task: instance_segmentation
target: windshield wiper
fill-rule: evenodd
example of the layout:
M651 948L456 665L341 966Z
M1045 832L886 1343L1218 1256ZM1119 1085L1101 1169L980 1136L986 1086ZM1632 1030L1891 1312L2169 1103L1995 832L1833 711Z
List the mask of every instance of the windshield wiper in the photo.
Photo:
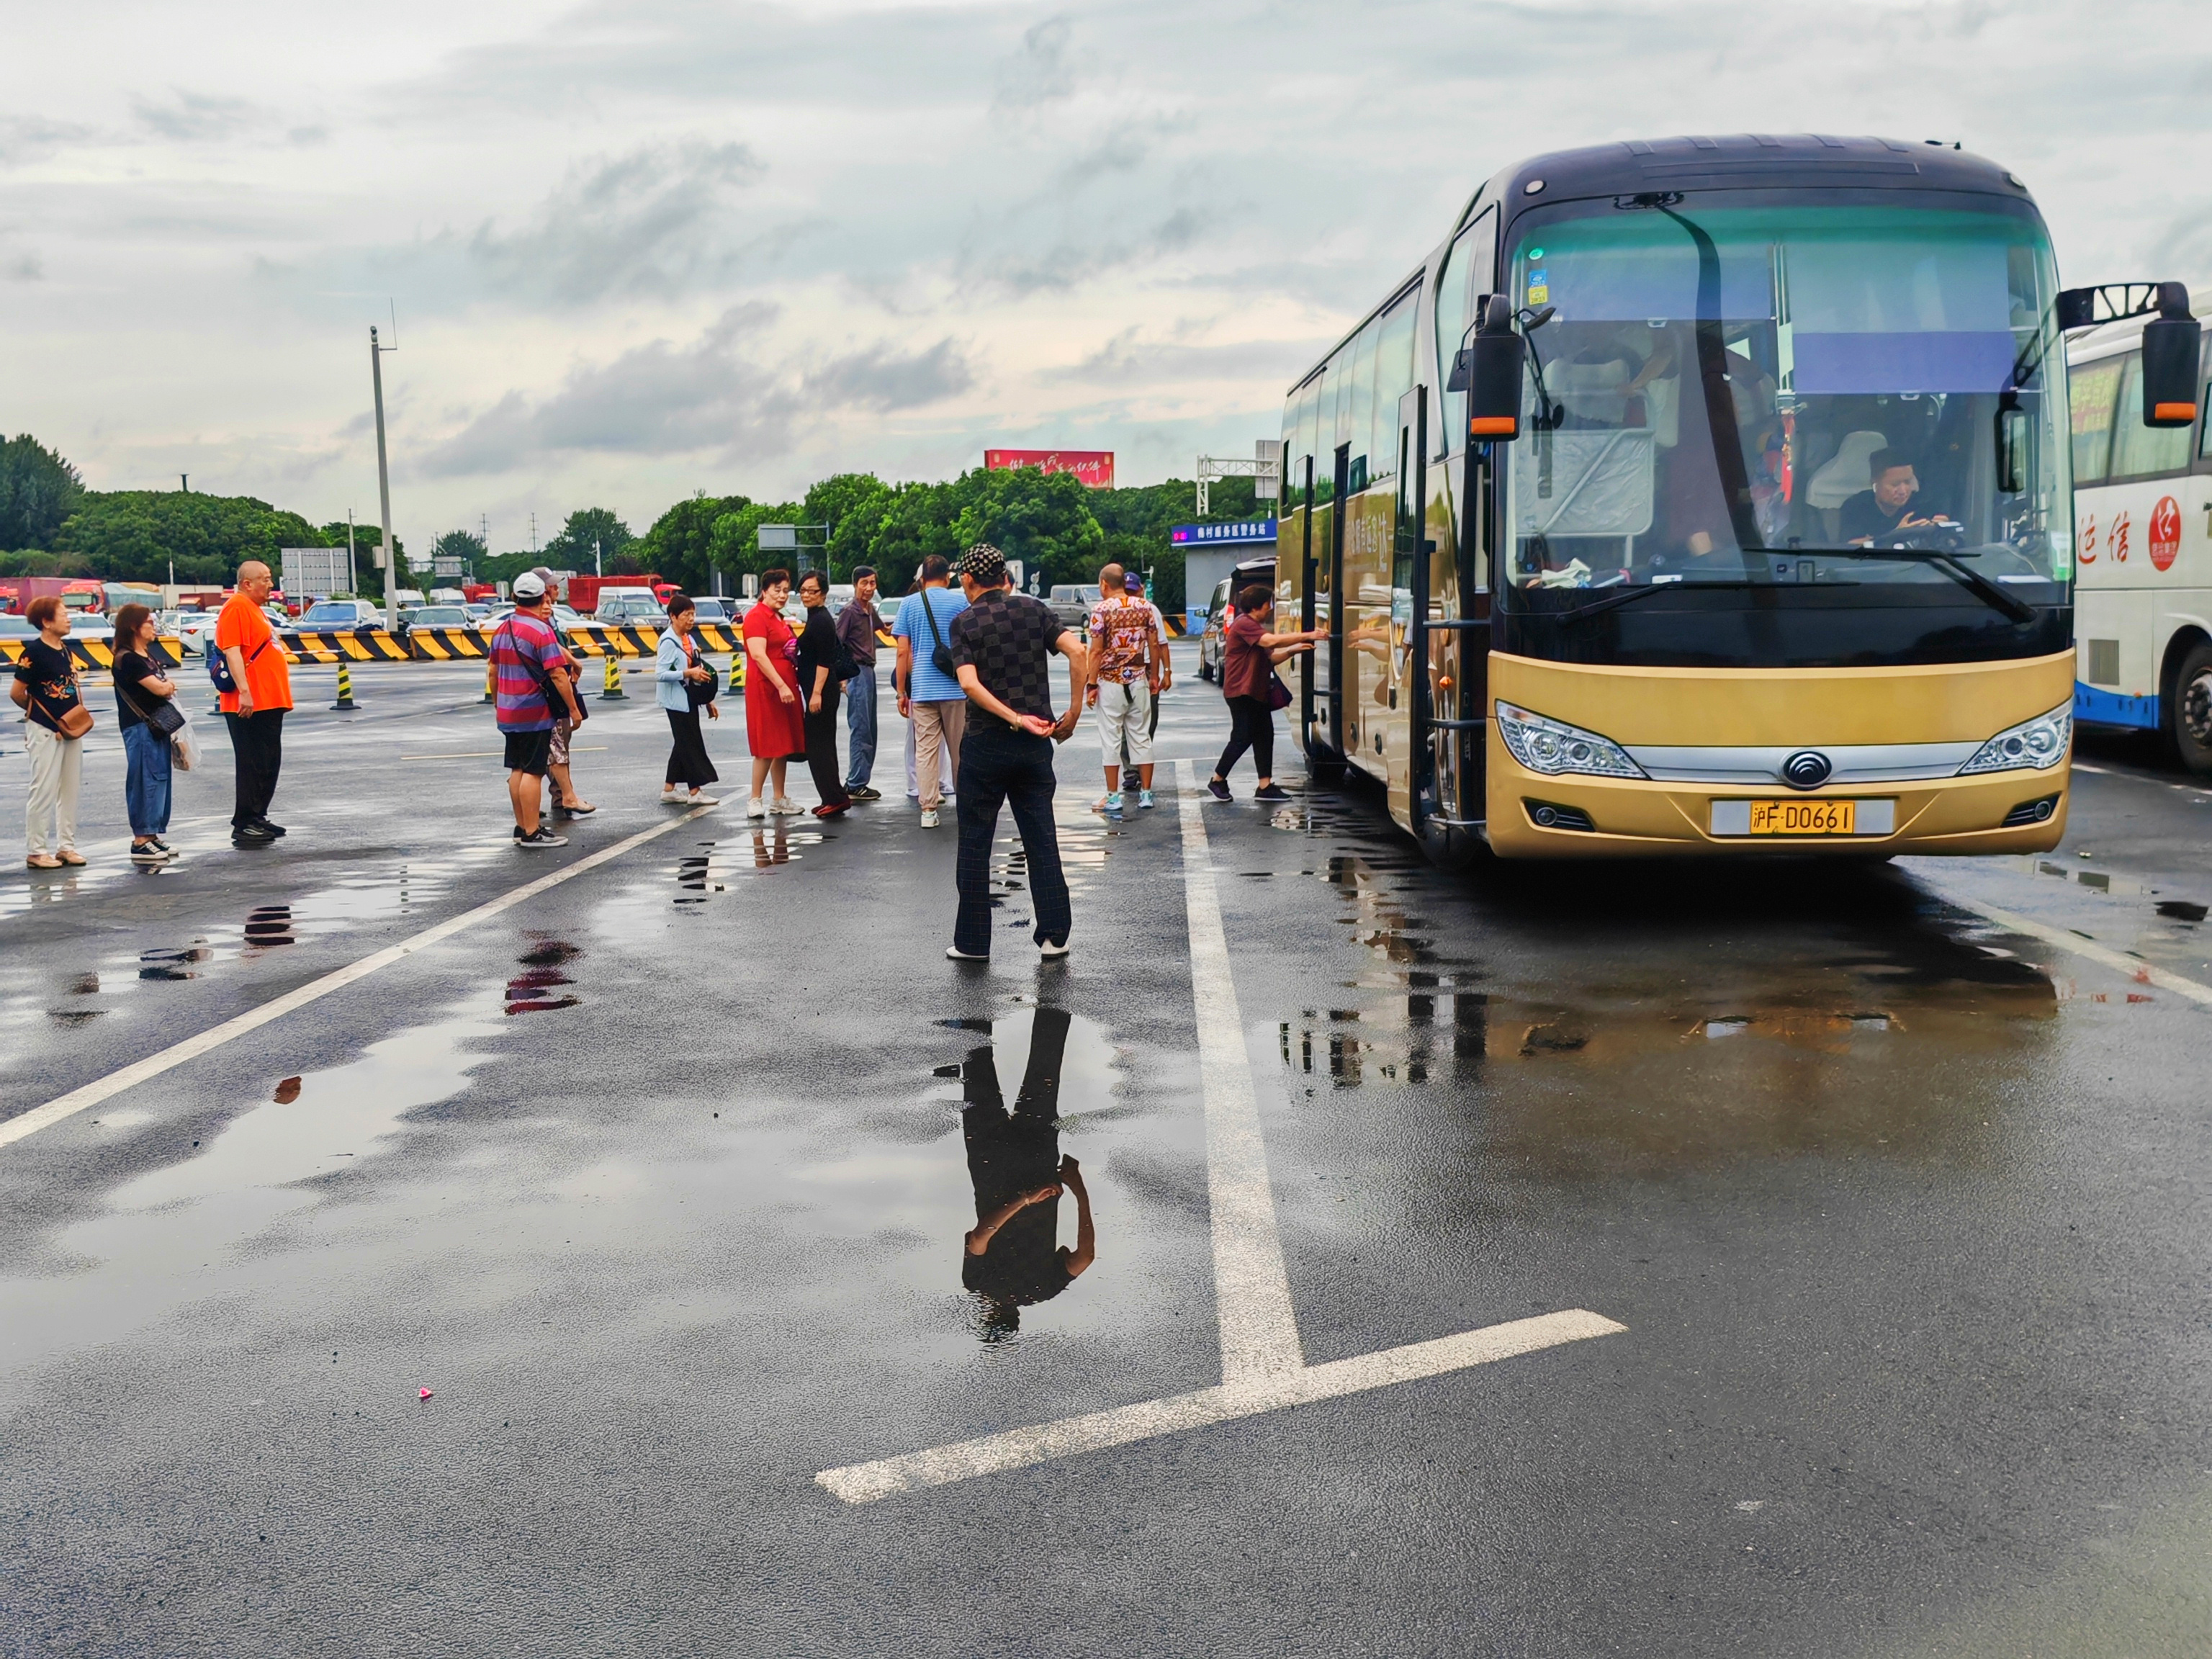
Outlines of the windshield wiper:
M2033 620L2034 609L1960 562L1978 554L1919 549L1855 547L1792 549L1792 552L1867 561L1918 562L1936 568L2017 623Z
M1657 593L1691 590L1725 590L1768 586L1774 585L1763 581L1745 579L1656 583L1649 586L1630 587L1557 614L1559 623L1573 623Z

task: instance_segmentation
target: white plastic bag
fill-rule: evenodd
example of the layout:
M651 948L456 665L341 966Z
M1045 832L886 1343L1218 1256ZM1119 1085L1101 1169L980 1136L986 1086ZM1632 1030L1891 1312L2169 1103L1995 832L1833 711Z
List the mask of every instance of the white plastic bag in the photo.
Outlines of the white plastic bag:
M200 752L195 738L188 717L171 738L173 765L177 769L189 771L195 768L200 757Z

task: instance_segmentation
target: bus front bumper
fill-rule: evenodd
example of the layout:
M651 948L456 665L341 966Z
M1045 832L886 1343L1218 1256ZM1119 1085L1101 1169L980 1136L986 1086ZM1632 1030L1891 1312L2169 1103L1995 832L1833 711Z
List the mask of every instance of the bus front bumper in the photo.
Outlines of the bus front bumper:
M1537 773L1518 764L1496 735L1494 723L1489 745L1487 840L1500 856L1526 858L1747 854L1856 857L1916 854L1954 855L2040 852L2057 848L2065 833L2069 763L2039 771L2027 769L1966 777L1834 787L1805 792ZM1854 833L1745 833L1746 803L1853 802Z

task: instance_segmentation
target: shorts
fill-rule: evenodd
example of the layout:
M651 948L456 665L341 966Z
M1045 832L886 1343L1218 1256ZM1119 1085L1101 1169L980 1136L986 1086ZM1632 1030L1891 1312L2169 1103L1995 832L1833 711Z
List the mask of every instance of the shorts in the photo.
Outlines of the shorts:
M569 764L569 745L573 732L573 722L566 718L556 719L550 734L550 738L548 758L550 765L563 766Z
M511 773L523 773L543 778L549 767L552 733L550 729L530 732L509 732L504 735L506 769Z
M1152 761L1152 693L1148 682L1141 677L1128 682L1109 680L1098 684L1097 720L1103 762L1107 768L1118 768L1123 762L1125 739L1127 760L1130 765L1149 765Z

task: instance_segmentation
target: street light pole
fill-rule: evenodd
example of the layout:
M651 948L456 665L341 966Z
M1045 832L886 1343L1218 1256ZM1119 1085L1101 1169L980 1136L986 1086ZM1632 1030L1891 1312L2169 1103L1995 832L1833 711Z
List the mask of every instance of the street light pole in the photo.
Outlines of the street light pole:
M397 349L380 347L376 326L370 326L370 337L382 532L381 556L385 574L386 630L397 630L396 587L396 557L393 545L383 397L381 386L380 357L384 350Z

